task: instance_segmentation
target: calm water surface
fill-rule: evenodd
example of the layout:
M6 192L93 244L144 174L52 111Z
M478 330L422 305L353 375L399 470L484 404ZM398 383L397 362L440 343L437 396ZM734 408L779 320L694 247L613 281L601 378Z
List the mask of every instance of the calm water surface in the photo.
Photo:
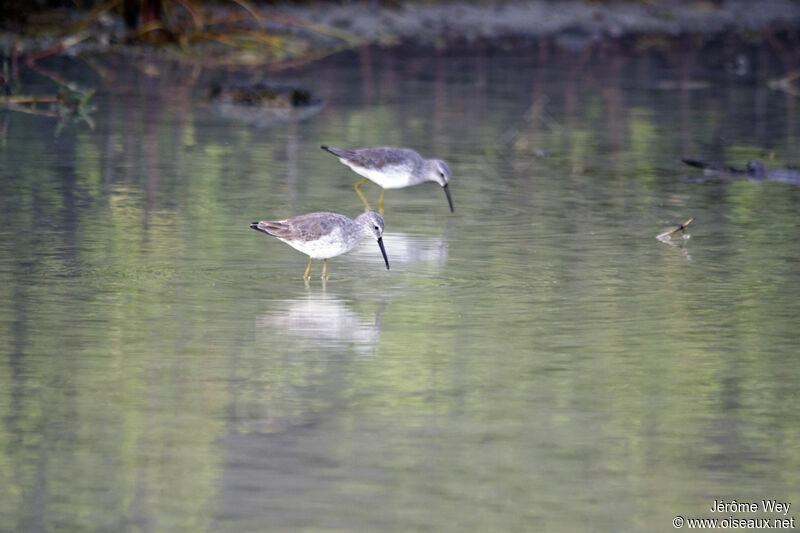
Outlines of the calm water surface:
M671 531L673 516L710 517L714 499L760 502L773 497L800 507L799 343L800 289L800 185L705 179L679 162L681 157L716 159L743 166L748 159L763 159L769 167L798 164L800 100L766 88L767 80L797 67L771 51L741 46L699 54L624 53L599 46L575 53L544 46L509 50L362 49L283 72L238 72L110 59L51 61L48 68L96 90L93 129L72 122L55 135L56 119L1 111L0 162L0 531ZM249 222L327 209L354 216L363 208L351 187L359 178L318 146L403 145L450 162L455 215L436 184L387 192L385 243L392 269L386 272L374 241L329 262L329 281L320 282L321 262L304 285L305 255L248 228ZM210 83L248 80L299 83L325 101L316 114L294 122L247 110L236 115L207 101ZM691 217L690 238L661 243L654 236ZM23 70L26 91L53 91L50 79ZM728 71L740 54L750 69L741 76ZM362 188L375 203L380 189L368 183ZM737 518L777 517L762 511Z

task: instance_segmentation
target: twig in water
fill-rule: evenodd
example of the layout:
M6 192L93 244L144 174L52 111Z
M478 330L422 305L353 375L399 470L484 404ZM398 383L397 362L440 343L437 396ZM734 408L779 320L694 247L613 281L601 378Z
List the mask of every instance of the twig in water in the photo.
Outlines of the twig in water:
M656 236L657 239L662 240L670 238L674 234L678 232L686 233L686 227L693 221L692 217L685 222L679 225L677 228L667 231Z

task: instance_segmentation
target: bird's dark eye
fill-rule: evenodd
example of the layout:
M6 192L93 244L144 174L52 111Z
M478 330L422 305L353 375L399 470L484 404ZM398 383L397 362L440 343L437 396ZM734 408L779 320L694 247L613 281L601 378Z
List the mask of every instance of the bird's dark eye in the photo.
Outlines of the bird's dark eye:
M444 175L441 171L440 173L440 177L444 178Z
M380 229L376 226L374 226L374 229L377 231Z

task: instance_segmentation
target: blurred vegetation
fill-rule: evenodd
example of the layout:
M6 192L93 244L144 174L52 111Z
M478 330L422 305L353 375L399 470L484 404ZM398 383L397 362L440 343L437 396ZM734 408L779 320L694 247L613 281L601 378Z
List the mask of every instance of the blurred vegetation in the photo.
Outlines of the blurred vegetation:
M33 61L29 65L32 69L52 80L55 93L45 94L26 94L17 76L12 76L9 61L4 61L0 81L0 108L27 114L58 118L54 131L57 137L67 123L83 123L91 129L95 128L92 114L96 108L90 101L96 90L86 89L68 81L45 69L39 68Z
M227 0L213 3L196 0L99 0L95 2L41 2L32 5L26 2L5 2L0 7L0 26L27 39L26 48L43 48L39 55L61 52L80 43L84 47L90 40L95 50L105 50L116 45L157 45L167 52L173 50L180 57L235 63L260 63L312 54L322 45L329 52L360 42L359 38L344 31L312 23L274 12L266 14L260 8L269 3L246 0ZM47 44L53 39L59 39L55 44ZM13 46L15 51L20 44L15 41Z

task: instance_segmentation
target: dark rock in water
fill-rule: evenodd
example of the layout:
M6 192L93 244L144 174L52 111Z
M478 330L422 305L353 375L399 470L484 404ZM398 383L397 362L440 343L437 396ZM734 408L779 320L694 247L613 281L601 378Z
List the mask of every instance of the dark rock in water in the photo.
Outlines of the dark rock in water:
M750 181L771 181L795 184L800 184L800 170L792 169L768 169L763 163L756 161L749 161L744 169L737 168L723 163L706 161L691 159L681 159L686 164L695 167L703 169L704 175L710 179L719 179L724 180L744 177Z
M259 82L251 85L226 85L216 84L211 87L209 96L212 106L221 117L237 119L261 127L267 127L275 124L302 120L311 116L319 111L324 105L323 101L312 96L311 92L305 89L289 85Z
M312 97L310 92L304 89L287 85L259 83L251 86L224 86L218 84L211 86L210 99L234 104L245 105L280 107L308 105L312 103Z

